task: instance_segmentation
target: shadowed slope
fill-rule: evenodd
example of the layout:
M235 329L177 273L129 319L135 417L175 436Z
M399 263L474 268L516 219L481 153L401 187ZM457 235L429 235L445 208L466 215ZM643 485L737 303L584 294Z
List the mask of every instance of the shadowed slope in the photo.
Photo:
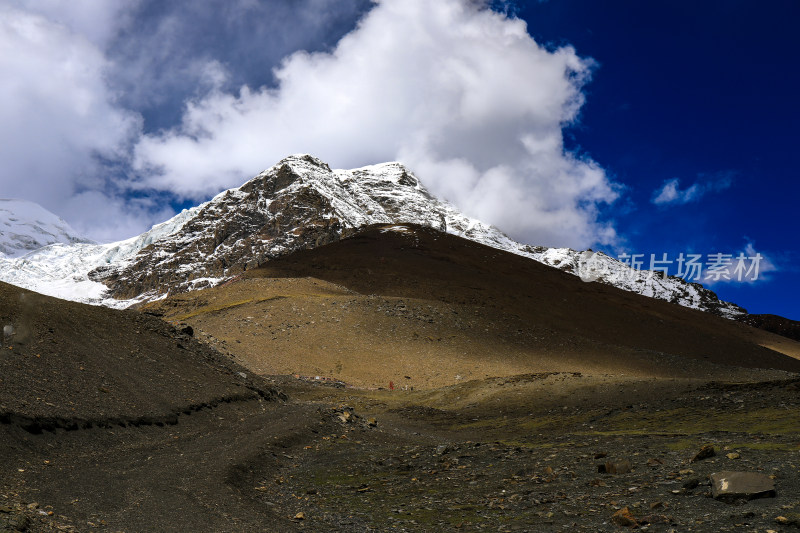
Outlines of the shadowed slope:
M748 314L737 318L737 320L748 325L780 335L796 341L800 341L800 322L785 318L781 316L769 314Z
M21 424L30 431L59 428L76 429L93 425L122 424L160 424L173 422L178 414L228 401L271 397L273 393L241 378L233 370L241 370L211 350L154 317L131 311L119 311L59 300L0 283L0 324L13 334L7 337L0 355L0 422Z
M800 361L782 354L800 355L800 344L725 319L595 283L589 283L531 260L427 228L412 226L376 226L336 243L271 261L227 286L175 297L159 305L171 318L186 320L212 336L220 345L256 371L267 373L319 373L362 385L385 385L391 380L414 386L440 386L460 379L543 371L570 371L667 376L710 375L717 371L733 372L732 366L800 371Z

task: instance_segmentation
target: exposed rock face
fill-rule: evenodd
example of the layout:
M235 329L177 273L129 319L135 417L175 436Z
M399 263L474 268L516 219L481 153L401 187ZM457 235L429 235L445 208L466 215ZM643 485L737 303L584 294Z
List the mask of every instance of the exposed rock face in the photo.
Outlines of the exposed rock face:
M647 271L636 270L605 254L525 245L516 242L495 228L466 216L449 204L433 197L412 173L399 163L387 163L350 170L332 170L326 163L308 155L289 156L240 187L223 192L210 201L189 210L135 238L106 245L58 245L27 255L25 261L0 259L0 279L58 297L115 306L156 298L168 292L181 292L212 285L285 254L330 243L351 235L367 225L411 223L429 227L530 258L592 281L729 317L741 315L745 311L734 304L720 301L713 292L675 277L663 279Z
M133 260L119 266L113 264L95 269L90 274L90 278L108 285L114 297L124 299L203 287L285 254L330 243L352 234L359 227L378 222L391 223L400 221L421 223L444 231L447 227L447 219L459 214L453 209L436 201L402 165L391 163L350 171L333 171L323 162L310 156L296 156L287 158L237 189L228 190L202 206L177 232L142 249Z
M124 299L134 298L144 293L158 294L173 290L186 290L206 286L223 278L234 275L287 252L326 244L342 238L343 227L331 208L329 201L312 188L300 186L291 191L271 192L277 187L271 176L263 176L238 190L228 191L221 197L203 207L199 213L170 238L155 243L138 254L133 261L119 269L112 267L95 269L89 276L93 279L104 282L109 286L114 297Z

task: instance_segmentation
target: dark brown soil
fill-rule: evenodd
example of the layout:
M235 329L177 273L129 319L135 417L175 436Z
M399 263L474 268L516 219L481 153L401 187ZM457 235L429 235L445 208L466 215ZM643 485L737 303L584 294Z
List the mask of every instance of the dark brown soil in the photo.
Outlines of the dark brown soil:
M0 283L0 325L13 325L14 333L0 349L0 508L0 530L12 522L20 528L18 504L40 502L43 509L26 509L35 518L31 530L47 529L53 520L62 525L73 523L80 532L103 519L117 530L138 531L166 530L161 526L172 511L183 508L186 516L175 525L165 524L166 529L179 530L178 523L186 523L189 529L200 530L203 524L228 523L223 514L237 505L227 502L217 483L230 465L219 454L229 447L231 457L246 452L247 430L225 433L222 413L236 413L239 418L259 416L264 424L280 424L281 417L264 415L271 409L279 411L286 397L262 379L159 319L134 311L118 311L61 301ZM196 468L172 453L179 439L193 441L195 457L210 468ZM191 483L197 490L186 487L187 494L179 495L181 483ZM293 408L289 426L294 427L298 410ZM191 518L200 529L189 526ZM54 519L45 514L53 509Z
M429 406L430 398L403 392L359 392L279 378L278 383L294 399L287 403L234 402L181 417L176 425L45 432L36 436L10 424L1 427L3 451L0 508L11 510L2 517L31 516L31 531L48 531L57 526L79 531L398 531L617 531L610 517L625 506L651 531L763 531L777 528L775 518L795 514L800 506L800 429L797 381L731 386L693 382L592 381L579 376L558 374L460 385L494 392L492 401L457 409L439 397L440 408ZM707 475L722 470L756 471L775 476L777 497L729 504L710 499ZM630 462L632 471L614 475L597 472L607 462ZM692 464L690 459L708 442L715 446L715 456ZM553 395L558 388L571 394Z
M366 431L357 424L341 424L339 430L286 452L290 460L277 470L254 467L248 479L258 501L289 501L306 514L305 526L310 530L381 531L391 528L407 531L619 531L612 521L613 513L627 506L642 528L651 531L753 531L780 530L776 518L794 516L800 509L800 430L797 380L735 385L682 381L595 380L576 375L550 374L459 385L449 394L452 399L472 388L493 392L492 400L455 409L440 395L435 400L410 393L348 393L319 384L315 392L306 385L284 385L291 396L356 406L356 412L377 417L377 429ZM752 471L774 476L778 494L773 498L725 503L711 499L708 475L725 470ZM615 474L600 473L600 465L629 463L632 470ZM714 456L692 463L692 458L708 443L714 446Z
M31 430L42 424L44 430L59 427L130 424L173 420L182 413L229 401L273 397L272 391L259 388L260 379L256 377L242 378L237 372L244 370L206 346L155 317L132 311L119 311L58 300L0 283L0 323L14 327L14 333L0 352L0 421L31 419Z
M796 341L800 341L800 322L776 315L768 314L749 314L736 319L741 322L791 339Z

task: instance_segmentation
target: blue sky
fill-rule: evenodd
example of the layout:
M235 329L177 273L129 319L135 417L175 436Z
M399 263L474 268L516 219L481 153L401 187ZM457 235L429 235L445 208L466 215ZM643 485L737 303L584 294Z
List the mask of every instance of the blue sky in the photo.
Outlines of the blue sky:
M795 23L800 19L800 3L788 1L752 2L741 1L653 2L591 2L564 0L560 1L519 3L519 16L527 20L529 31L538 41L556 44L568 43L597 62L578 125L568 130L570 146L585 151L627 188L623 200L606 212L626 241L623 246L628 252L675 256L681 252L738 254L749 243L772 260L776 270L763 276L767 281L752 283L717 283L711 287L724 299L736 302L755 313L774 313L800 320L800 282L797 204L800 192L796 161L800 107L800 73L796 67L800 49ZM709 189L691 202L653 205L653 190L677 178L683 191L695 184Z
M245 180L291 152L311 152L337 167L349 168L393 159L406 162L432 191L527 243L605 250L608 254L763 254L762 271L758 281L713 283L712 290L755 313L770 312L800 320L796 207L800 186L794 176L800 85L796 66L800 43L793 26L800 17L800 4L786 0L761 3L736 1L602 2L569 0L494 2L490 11L477 2L404 0L210 0L204 2L137 0L127 2L0 0L0 119L6 125L0 139L0 196L35 200L93 238L107 240L127 237Z

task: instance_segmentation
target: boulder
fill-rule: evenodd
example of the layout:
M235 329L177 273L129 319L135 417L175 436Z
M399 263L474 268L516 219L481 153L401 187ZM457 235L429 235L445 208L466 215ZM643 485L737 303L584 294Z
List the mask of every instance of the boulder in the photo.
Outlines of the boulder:
M712 496L716 499L728 502L739 500L749 500L766 497L774 497L776 492L774 481L766 475L755 472L725 471L711 474L710 478L712 489Z
M633 515L628 507L624 507L615 513L614 514L611 519L614 524L622 527L635 528L639 527L639 523Z
M625 460L615 461L608 461L603 464L598 465L598 473L617 474L624 474L629 473L632 469L632 464L626 458Z
M715 450L714 445L708 444L702 447L698 452L691 460L690 462L696 462L715 456Z

